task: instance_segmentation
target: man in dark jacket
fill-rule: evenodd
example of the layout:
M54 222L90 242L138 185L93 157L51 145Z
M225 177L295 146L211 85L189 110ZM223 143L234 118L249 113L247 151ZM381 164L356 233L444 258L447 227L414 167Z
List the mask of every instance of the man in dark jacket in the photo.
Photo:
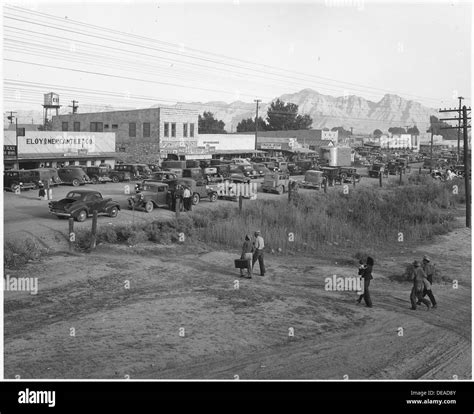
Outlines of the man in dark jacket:
M373 258L369 257L367 259L365 268L361 268L361 276L364 280L364 291L362 295L361 294L357 302L360 303L363 298L367 307L372 307L372 303L370 294L369 289L370 282L373 278L372 274L372 270L374 263Z
M426 299L423 298L423 291L426 285L425 281L429 283L426 278L425 272L423 270L420 266L420 261L415 260L413 264L414 268L413 273L413 286L410 297L411 305L411 310L416 310L417 302L424 303L427 307L428 311L430 307L430 302Z

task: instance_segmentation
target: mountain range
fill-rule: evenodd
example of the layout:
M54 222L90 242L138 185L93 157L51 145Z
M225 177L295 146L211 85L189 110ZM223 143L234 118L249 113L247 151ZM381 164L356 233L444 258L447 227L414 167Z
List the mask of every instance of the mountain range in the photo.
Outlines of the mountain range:
M362 134L371 133L377 128L386 133L389 127L403 127L416 125L421 132L425 132L429 125L430 115L437 115L437 109L426 107L416 101L408 100L393 94L386 94L377 103L359 96L353 95L336 97L319 93L311 89L304 89L296 93L280 95L280 99L285 102L290 102L298 105L299 113L310 115L313 120L312 129L330 128L341 126L348 130L352 127L354 134ZM224 121L226 131L231 132L236 132L237 125L243 119L254 118L256 108L254 103L238 101L230 103L217 101L209 102L179 102L175 107L194 109L201 113L208 111L213 113L215 118ZM42 111L18 111L19 122L29 122L33 119L37 123L42 123ZM106 107L100 106L84 105L79 107L79 112L100 112L114 110L113 104ZM259 103L259 116L265 119L270 103ZM68 113L67 107L62 109L61 113ZM154 108L161 105L153 105Z
M372 133L377 128L385 132L391 127L403 127L416 125L421 132L425 132L429 125L430 115L437 115L437 109L426 107L414 100L407 100L397 95L391 94L384 95L380 101L374 102L359 96L353 95L336 97L319 93L311 89L305 89L292 94L284 94L279 97L282 101L296 104L300 114L309 114L313 120L312 129L330 128L342 126L348 131L352 126L354 134ZM224 121L227 132L236 132L237 124L243 119L254 118L256 107L254 103L237 101L229 104L222 102L208 102L204 103L196 102L178 104L182 108L198 109L201 114L205 110L213 113L215 118ZM259 107L259 116L265 119L269 104L261 103Z

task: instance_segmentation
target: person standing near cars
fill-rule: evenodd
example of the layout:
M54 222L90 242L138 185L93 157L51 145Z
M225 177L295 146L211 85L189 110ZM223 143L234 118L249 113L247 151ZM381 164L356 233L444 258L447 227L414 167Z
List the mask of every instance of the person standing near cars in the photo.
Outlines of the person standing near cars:
M40 181L42 180L38 181L39 195L38 193L39 200L43 200L44 199L46 194L45 189L45 187L42 181Z
M183 197L184 207L185 211L191 211L192 209L192 204L191 191L190 191L189 187L185 186L183 192Z
M264 276L265 274L265 269L263 252L264 246L264 240L259 230L257 230L254 234L255 239L254 242L254 251L253 256L252 267L254 266L258 259L260 270L260 276Z

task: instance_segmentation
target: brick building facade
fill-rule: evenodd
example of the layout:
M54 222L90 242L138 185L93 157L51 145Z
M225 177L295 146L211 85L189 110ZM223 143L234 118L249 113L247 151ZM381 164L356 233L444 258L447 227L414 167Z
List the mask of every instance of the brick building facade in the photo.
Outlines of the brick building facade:
M181 150L190 151L197 146L198 136L198 111L168 107L151 108L122 111L102 112L53 116L52 123L55 131L103 132L114 132L116 137L116 149L118 154L123 153L118 158L139 160L145 157L151 161L158 159L161 153L171 152Z

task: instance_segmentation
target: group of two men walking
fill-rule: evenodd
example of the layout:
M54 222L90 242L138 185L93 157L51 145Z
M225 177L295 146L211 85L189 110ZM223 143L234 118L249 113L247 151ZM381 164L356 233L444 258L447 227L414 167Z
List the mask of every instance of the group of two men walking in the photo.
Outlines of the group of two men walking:
M410 297L411 305L411 310L416 310L417 306L423 303L429 311L430 307L434 309L438 306L432 292L432 288L434 271L434 267L431 262L428 256L424 256L422 264L416 259L413 264L414 268L413 282L413 286ZM429 296L430 301L426 300L425 296Z
M254 264L258 261L260 269L260 276L264 276L265 274L264 257L263 253L264 247L264 240L259 231L254 231L254 241L252 242L249 235L245 235L245 240L243 244L242 249L241 260L247 260L247 274L246 278L252 278L252 272ZM243 269L240 269L240 273L243 278Z

